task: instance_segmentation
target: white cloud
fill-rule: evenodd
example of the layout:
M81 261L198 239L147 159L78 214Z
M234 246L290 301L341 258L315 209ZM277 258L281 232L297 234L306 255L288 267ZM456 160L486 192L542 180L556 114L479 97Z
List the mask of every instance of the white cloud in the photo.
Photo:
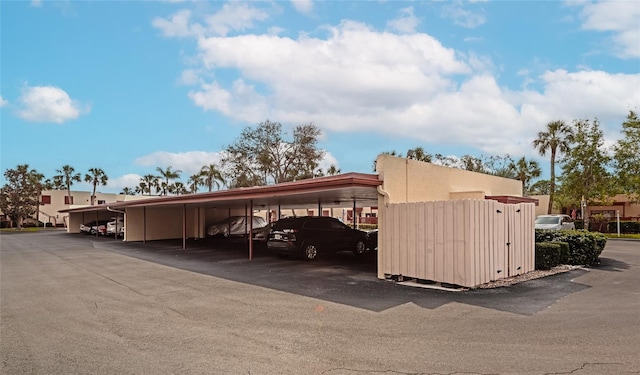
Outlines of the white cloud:
M323 158L319 163L319 168L323 170L323 172L325 172L332 166L330 165L335 165L339 170L339 163L337 159L329 152L325 152L325 154Z
M169 20L158 17L152 21L152 25L162 31L165 36L170 37L185 37L194 35L198 35L198 27L189 25L191 14L191 10L180 10L173 15Z
M152 25L162 31L165 36L170 37L186 37L190 36L199 37L203 37L211 35L224 36L233 31L240 31L250 29L254 27L254 22L266 20L269 16L267 12L261 9L257 8L245 3L234 2L224 4L218 12L202 17L198 17L189 10L185 9L177 11L169 19L158 17L152 21ZM199 21L193 21L195 18Z
M135 174L128 174L115 178L109 178L107 186L108 189L119 193L123 188L128 187L134 189L139 185L142 176Z
M7 106L10 103L6 100L5 100L1 95L0 98L0 108Z
M613 43L614 52L618 57L625 58L640 58L640 5L635 1L604 1L592 3L589 2L576 4L584 6L580 15L584 18L583 29L610 32L612 33L611 39Z
M83 105L77 101L71 99L65 91L57 87L51 86L36 86L32 87L25 87L19 100L19 105L18 116L28 121L41 122L50 122L61 123L78 118L81 114L88 113L90 109L89 105Z
M171 166L173 170L182 170L181 179L186 181L190 175L194 174L200 170L202 166L214 163L219 164L221 158L221 154L217 152L213 152L195 151L179 153L172 153L163 151L159 151L137 158L135 161L136 164L142 166L149 166L154 168L159 167L163 169Z
M465 8L463 1L454 1L445 4L442 9L442 16L453 20L455 24L467 28L475 28L485 23L486 19L485 15L479 12L474 12Z
M406 7L399 11L400 15L396 18L387 22L387 27L392 30L394 30L403 33L414 33L417 27L420 23L420 20L414 15L414 11L413 7Z
M41 7L42 5L42 0L32 0L30 4L33 7Z
M297 11L301 13L308 14L312 12L313 10L314 4L312 0L292 0L291 2L294 7Z
M256 123L268 118L287 124L315 123L326 134L333 132L363 132L387 135L398 139L409 138L425 143L470 146L492 155L507 153L518 155L528 152L533 153L529 143L547 122L559 119L570 121L575 118L598 118L605 128L619 127L621 118L640 103L640 74L613 74L601 71L582 70L572 71L549 69L547 65L538 69L546 73L537 76L523 70L519 72L523 82L522 89L516 91L503 87L497 82L495 65L491 59L471 51L463 53L444 47L439 41L424 33L398 34L377 31L359 22L345 21L334 27L327 27L328 35L325 39L302 35L295 39L273 35L243 35L231 37L198 38L198 48L203 72L214 78L218 69L231 70L239 77L231 82L207 78L188 94L194 103L205 110L216 111L241 122Z

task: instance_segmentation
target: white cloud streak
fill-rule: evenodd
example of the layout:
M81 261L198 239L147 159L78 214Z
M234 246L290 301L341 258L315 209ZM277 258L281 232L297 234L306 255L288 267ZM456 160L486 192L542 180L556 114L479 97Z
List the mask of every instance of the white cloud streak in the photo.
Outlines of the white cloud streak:
M402 33L414 33L419 25L421 21L415 16L413 7L406 7L399 11L400 15L396 18L388 22L387 25L388 28Z
M39 122L52 122L60 124L70 120L76 119L82 114L90 112L90 106L82 104L76 100L71 99L69 95L63 90L57 87L51 86L35 86L23 88L22 93L19 99L19 108L17 113L19 117L28 121Z
M295 9L299 12L305 14L309 14L313 11L314 5L313 1L311 0L292 0L291 2Z
M631 59L640 57L640 6L637 1L622 1L614 0L609 1L578 3L583 6L581 14L584 20L582 28L586 30L593 30L613 33L611 39L615 55L621 58Z
M183 181L186 181L190 175L197 173L204 165L208 165L214 163L219 164L221 157L220 152L213 152L195 151L178 153L174 153L163 151L158 151L138 158L134 161L136 165L153 167L155 172L156 166L164 169L171 166L173 170L180 170L184 173L181 174Z

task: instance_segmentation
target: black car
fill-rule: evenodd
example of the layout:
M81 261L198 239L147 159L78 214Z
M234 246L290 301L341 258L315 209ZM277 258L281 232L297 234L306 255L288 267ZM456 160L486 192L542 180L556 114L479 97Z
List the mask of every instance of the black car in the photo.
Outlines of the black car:
M290 254L299 255L306 259L310 260L322 253L331 253L341 251L351 251L358 255L364 254L367 249L366 241L367 237L366 232L351 228L335 218L325 217L306 216L304 217L295 217L282 219L274 223L267 240L267 248L271 251L281 254Z

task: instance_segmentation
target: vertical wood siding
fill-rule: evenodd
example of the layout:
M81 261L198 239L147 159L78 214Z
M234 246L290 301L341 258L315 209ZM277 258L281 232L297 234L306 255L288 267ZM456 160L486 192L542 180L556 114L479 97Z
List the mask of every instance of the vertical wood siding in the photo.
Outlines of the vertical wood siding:
M390 204L382 209L380 217L379 240L379 266L381 273L386 277L400 276L470 287L532 271L535 265L534 232L535 207L532 203L514 204L505 204L489 200L457 200L444 201Z

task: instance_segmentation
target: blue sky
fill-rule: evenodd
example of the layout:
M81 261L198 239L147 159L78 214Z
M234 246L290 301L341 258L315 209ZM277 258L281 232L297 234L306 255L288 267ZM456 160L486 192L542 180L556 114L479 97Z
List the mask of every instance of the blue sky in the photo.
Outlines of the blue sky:
M101 192L119 192L124 187L136 187L142 175L155 173L155 167L181 169L183 183L202 166L219 160L221 151L236 140L244 126L253 126L267 119L281 123L285 129L312 122L322 130L320 145L327 153L323 168L334 162L343 172L372 172L373 159L381 152L395 150L403 153L419 145L432 154L486 156L507 154L539 160L547 178L548 160L536 154L529 144L550 120L599 119L609 146L620 136L621 125L629 110L640 111L640 2L632 1L377 1L253 1L245 2L163 1L43 1L4 1L0 3L1 50L0 83L1 157L2 171L24 163L51 178L62 165L69 164L82 174L92 167L102 168L110 178ZM90 190L88 184L74 184L74 189Z

